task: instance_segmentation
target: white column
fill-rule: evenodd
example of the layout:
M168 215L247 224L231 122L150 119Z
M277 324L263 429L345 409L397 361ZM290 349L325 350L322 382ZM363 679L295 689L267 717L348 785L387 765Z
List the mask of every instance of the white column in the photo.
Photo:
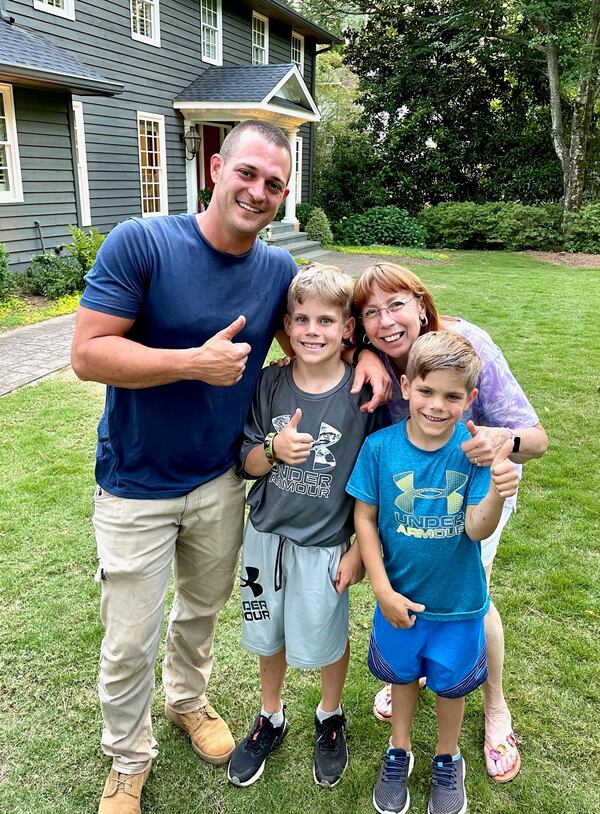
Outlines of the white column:
M190 160L185 150L186 176L187 210L188 214L193 214L197 212L198 188L196 166L197 156ZM194 126L194 122L184 119L184 134L190 128ZM199 155L202 155L203 144L201 147L201 151ZM202 132L200 127L200 134Z
M287 133L291 152L291 172L289 184L289 193L285 202L285 216L281 222L290 225L290 223L297 232L299 229L299 222L296 217L296 145L297 129Z

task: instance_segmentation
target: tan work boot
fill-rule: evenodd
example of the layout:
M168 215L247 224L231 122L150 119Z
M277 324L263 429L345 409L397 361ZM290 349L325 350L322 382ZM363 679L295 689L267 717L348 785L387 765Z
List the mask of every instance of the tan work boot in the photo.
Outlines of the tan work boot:
M136 774L128 774L120 773L111 768L110 772L105 784L97 814L141 814L141 806L140 801L142 788L150 773L151 765L144 772Z
M186 713L178 713L165 703L165 714L168 719L188 734L193 748L200 757L210 764L219 765L226 763L229 759L235 747L235 743L227 724L209 704L199 709Z

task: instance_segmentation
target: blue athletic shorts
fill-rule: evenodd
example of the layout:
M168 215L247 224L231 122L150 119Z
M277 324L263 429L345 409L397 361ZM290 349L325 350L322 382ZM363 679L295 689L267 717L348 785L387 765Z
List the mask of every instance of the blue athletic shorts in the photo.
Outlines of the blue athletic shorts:
M427 687L441 697L456 698L466 696L487 679L487 666L483 617L464 621L434 621L420 618L418 614L412 628L396 628L387 621L377 604L374 616L368 659L370 671L383 682L400 685L410 683L425 675L427 681Z

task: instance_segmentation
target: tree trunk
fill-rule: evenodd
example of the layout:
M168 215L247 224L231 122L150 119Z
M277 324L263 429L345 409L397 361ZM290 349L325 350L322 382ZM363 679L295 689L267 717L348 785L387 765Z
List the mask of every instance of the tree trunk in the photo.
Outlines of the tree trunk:
M600 58L599 46L600 30L600 0L592 1L585 47L586 51L576 96L573 106L573 113L569 148L563 168L565 180L565 187L563 208L565 221L568 213L580 209L584 191L589 136L591 127L595 101L598 88L598 74Z

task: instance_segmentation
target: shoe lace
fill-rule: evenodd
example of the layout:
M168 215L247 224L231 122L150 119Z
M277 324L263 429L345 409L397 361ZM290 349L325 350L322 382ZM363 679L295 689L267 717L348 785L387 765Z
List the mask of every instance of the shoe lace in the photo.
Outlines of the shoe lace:
M114 782L112 790L111 790L113 794L119 793L123 793L127 792L127 786L131 789L133 788L129 775L120 773L118 773Z
M318 747L320 751L335 751L337 744L338 732L342 727L344 722L341 716L335 715L322 721L322 731L317 741Z
M455 762L443 763L435 762L432 774L432 784L439 787L444 787L453 790L457 790L457 768Z
M408 771L409 756L390 755L389 753L385 755L382 778L383 782L405 782Z
M259 716L258 722L250 733L247 739L246 748L253 753L260 753L265 743L269 741L272 737L274 727L268 719L262 716Z

